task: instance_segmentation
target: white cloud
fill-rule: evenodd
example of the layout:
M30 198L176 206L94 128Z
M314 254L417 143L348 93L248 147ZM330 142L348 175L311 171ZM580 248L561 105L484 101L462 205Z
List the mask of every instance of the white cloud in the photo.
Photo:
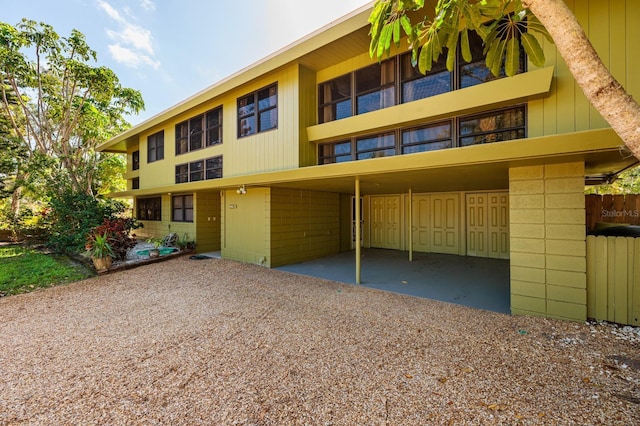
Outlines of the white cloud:
M121 46L120 44L108 45L108 48L113 58L118 62L130 67L135 68L142 64L150 66L154 69L158 69L160 65L160 61L155 61L149 56L141 54L129 48Z
M140 6L145 10L148 11L154 11L156 7L154 2L150 0L141 0Z
M151 31L133 23L116 9L104 0L97 0L98 7L104 11L109 17L119 24L117 29L107 29L106 32L108 37L116 43L109 46L109 50L113 58L117 61L132 67L136 67L140 65L148 65L156 69L160 66L160 62L153 59L154 52ZM155 8L155 4L150 0L142 0L141 7L148 8ZM132 12L125 10L126 14L129 18Z
M109 4L104 1L100 0L98 0L98 6L110 16L110 17L118 22L124 23L125 19L120 15L120 13Z

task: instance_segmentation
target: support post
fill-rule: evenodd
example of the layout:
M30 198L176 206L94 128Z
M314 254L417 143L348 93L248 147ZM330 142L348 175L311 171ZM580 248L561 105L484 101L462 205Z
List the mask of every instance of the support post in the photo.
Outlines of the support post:
M413 260L413 220L412 197L412 190L413 189L409 188L408 214L408 222L409 233L408 237L409 261L412 262Z
M355 248L356 254L356 284L361 284L361 222L360 199L360 181L359 177L356 177L355 182L355 232L356 244Z

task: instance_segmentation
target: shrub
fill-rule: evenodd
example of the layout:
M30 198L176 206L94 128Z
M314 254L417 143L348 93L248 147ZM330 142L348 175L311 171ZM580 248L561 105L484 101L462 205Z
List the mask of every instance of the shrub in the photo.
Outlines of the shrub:
M96 227L88 234L86 248L90 249L95 241L96 236L106 236L113 253L115 259L120 260L124 260L129 250L136 245L136 235L131 231L141 226L136 219L130 218L119 218L113 219L105 218L102 225Z

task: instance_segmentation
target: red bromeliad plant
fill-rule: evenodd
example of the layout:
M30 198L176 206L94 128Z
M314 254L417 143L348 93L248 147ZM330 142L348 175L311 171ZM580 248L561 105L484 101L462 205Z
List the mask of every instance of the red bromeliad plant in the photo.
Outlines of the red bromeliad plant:
M93 229L87 238L87 242L86 246L87 250L91 250L96 240L96 235L102 236L106 234L108 242L112 249L115 259L122 260L126 259L128 251L136 245L137 239L135 233L130 232L140 227L140 224L134 219L126 218L128 219L119 218L117 219L104 219L103 224Z

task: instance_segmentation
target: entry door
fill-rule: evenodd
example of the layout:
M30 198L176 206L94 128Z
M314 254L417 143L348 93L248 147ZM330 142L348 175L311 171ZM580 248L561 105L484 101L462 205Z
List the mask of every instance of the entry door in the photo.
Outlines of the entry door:
M401 233L400 196L371 196L371 247L394 249L401 249Z
M431 216L431 251L437 253L458 254L459 250L459 198L458 194L434 194L430 196L432 209Z
M466 198L467 216L467 256L487 257L488 253L487 244L488 240L487 211L487 194L467 194Z
M508 208L508 193L483 193L479 194L467 194L467 255L474 256L505 259L509 257Z
M509 258L509 219L508 214L509 210L508 201L508 193L488 193L488 257L507 259Z
M412 201L412 220L413 250L419 252L430 252L430 228L429 224L430 216L430 197L427 195L414 195Z

